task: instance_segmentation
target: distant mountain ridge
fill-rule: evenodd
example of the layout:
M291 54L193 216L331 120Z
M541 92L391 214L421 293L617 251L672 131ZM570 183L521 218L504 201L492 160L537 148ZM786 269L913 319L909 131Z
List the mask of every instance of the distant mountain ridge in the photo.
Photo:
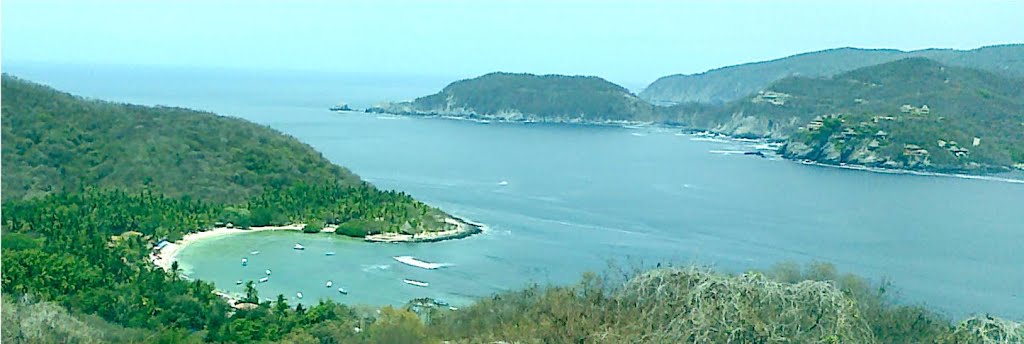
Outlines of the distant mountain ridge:
M497 72L470 79L453 82L438 93L418 98L411 102L393 103L371 108L370 111L420 115L456 116L474 119L528 122L561 122L572 123L612 121L654 120L653 106L643 101L623 87L597 77L589 76L541 75Z
M795 159L804 159L833 164L853 164L891 168L948 171L993 171L1024 163L1024 80L1003 77L983 70L947 66L926 58L908 58L847 72L828 78L789 77L767 86L764 91L720 106L709 107L686 104L666 108L666 119L695 128L703 128L728 135L744 137L768 137L787 140L783 155Z
M917 57L896 60L840 73L830 77L787 77L764 86L759 91L722 104L685 103L672 106L655 106L643 101L620 86L595 77L494 73L450 84L440 92L408 102L389 104L369 111L417 115L447 116L481 120L596 124L655 123L675 126L695 131L709 131L734 137L774 139L787 142L781 153L789 158L809 160L832 164L853 164L902 169L978 173L1005 171L1014 167L1024 169L1024 80L977 69L948 66L927 58ZM880 130L885 133L883 140L872 140Z
M668 105L687 102L712 103L723 103L735 100L761 90L773 82L792 76L817 77L826 77L860 68L910 57L925 57L950 66L975 68L1011 77L1024 77L1024 44L1011 44L984 47L972 50L930 49L911 51L884 49L839 48L799 54L774 60L750 63L719 68L702 73L685 75L679 74L662 77L652 83L639 94L640 98L657 105Z

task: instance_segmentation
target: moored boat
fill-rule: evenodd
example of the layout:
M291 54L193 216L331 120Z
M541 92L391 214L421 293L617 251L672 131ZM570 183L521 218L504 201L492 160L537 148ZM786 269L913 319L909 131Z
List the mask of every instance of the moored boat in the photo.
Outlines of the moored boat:
M301 299L303 298L303 294L300 292L299 292L296 294L297 298Z
M344 295L347 295L348 293L348 291L343 288L338 288L338 292Z
M444 264L427 262L423 261L411 256L394 256L393 259L402 263L412 266L430 270L437 269L444 266Z
M429 283L425 282L407 279L404 279L403 282L411 285L423 287L428 287L429 285Z
M241 261L242 266L247 266L248 260L247 258L242 258Z
M264 283L268 281L269 281L269 277L264 277L260 279L259 278L259 283Z
M326 283L326 287L329 288L333 286L333 281L327 281Z
M300 244L296 243L293 247L293 249L298 250L303 250L306 248Z

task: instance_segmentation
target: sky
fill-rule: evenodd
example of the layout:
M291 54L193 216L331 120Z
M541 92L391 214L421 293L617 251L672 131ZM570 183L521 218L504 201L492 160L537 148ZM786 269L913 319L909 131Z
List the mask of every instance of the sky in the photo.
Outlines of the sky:
M0 55L3 63L35 63L144 65L280 70L303 70L354 73L470 77L495 71L582 75L596 75L627 86L644 85L663 75L696 73L729 65L778 58L798 53L846 46L909 50L925 48L971 49L987 45L1024 42L1024 1L491 1L82 1L4 0L0 6Z

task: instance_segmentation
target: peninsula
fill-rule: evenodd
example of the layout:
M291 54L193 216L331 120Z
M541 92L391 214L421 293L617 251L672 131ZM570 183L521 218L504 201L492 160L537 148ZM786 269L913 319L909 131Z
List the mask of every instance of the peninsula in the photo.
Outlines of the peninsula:
M678 128L687 132L704 132L746 139L763 139L781 143L780 154L785 158L831 165L852 165L886 169L946 173L989 174L1024 169L1024 80L1016 76L1023 68L1011 63L1005 73L995 73L1002 60L977 58L979 68L950 66L921 56L879 63L827 77L790 77L775 81L746 96L723 103L685 103L668 106L654 106L621 87L595 77L495 73L452 83L438 93L407 102L385 104L366 111L422 116L437 116L496 121L621 125L654 124ZM1023 50L1024 46L1005 46L998 50Z

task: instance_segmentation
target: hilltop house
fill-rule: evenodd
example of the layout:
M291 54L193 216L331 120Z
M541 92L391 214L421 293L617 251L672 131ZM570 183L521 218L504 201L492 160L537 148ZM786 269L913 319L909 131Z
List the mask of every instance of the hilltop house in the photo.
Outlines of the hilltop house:
M903 113L906 113L914 115L926 115L930 113L930 109L927 105L923 105L919 108L908 104L905 104L900 107L900 111Z
M904 144L904 155L911 156L924 156L929 155L929 152L925 149L917 145L911 144Z

